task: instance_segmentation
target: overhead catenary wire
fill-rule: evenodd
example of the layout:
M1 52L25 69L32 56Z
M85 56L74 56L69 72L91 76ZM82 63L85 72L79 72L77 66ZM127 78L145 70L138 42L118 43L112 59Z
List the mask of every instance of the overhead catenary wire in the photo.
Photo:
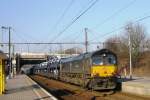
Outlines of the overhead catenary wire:
M72 39L72 40L76 41L81 35L80 34L78 35Z
M84 15L89 9L92 8L92 6L94 6L99 0L90 0L90 2L88 3L90 5L83 12L80 11L81 13L80 12L78 16L75 17L62 31L59 32L55 37L53 37L53 39L51 40L52 43L53 41L57 40L68 28L76 22L82 15ZM93 1L94 1L94 2ZM93 3L92 3L93 2Z
M48 44L83 44L84 46L85 42L44 42L46 43L40 42L14 42L11 44L19 44L23 45L30 44L38 44L36 45L41 44L43 45ZM92 42L89 44L94 44L101 43L103 42ZM1 44L7 44L5 45L9 44L5 42L4 43L0 43Z
M83 32L84 34L84 30L82 29L79 30L81 31L75 32L72 34L70 34L74 37L71 37L70 35L64 38L63 40L67 40L68 42L71 41L77 41L75 40L80 39L78 38L84 36Z
M71 41L69 40L74 41L81 35L77 34L81 32L74 32L73 35L74 33L73 37L70 37L70 35L66 37L63 39L61 40Z
M93 28L96 29L102 25L110 20L114 17L119 14L126 9L135 3L137 0L132 0L132 1L125 5L121 8L115 12L111 15L107 17L105 18L107 19L105 19L99 23Z
M91 0L85 5L87 6L82 7L82 9L76 14L74 18L75 18L81 14L86 8L87 10L87 7L95 0Z
M51 30L51 31L57 28L57 27L61 22L67 13L69 9L70 9L74 2L74 0L71 0L63 12L60 16L59 18L54 25ZM42 47L46 49L46 46ZM47 37L48 40L50 37Z
M150 16L149 14L148 16L146 16L136 20L135 22L139 22L149 18Z
M20 34L17 34L16 30L14 29L13 28L14 34L15 36L16 34L17 38L19 38L21 40L26 41L24 42L29 43L29 41L28 40L24 38L25 37ZM29 51L30 44L25 44L28 46L25 48L29 49L27 50L29 53L30 49ZM13 45L20 45L20 49L21 48L24 46L21 44L15 44L12 42ZM18 50L19 50L19 49L18 48ZM22 53L22 50L21 51Z
M88 29L89 32L91 34L92 33L92 37L96 38L98 36L96 35L98 33L90 29ZM91 41L90 39L89 41ZM99 33L98 34L99 34Z
M57 27L61 22L67 13L69 9L70 9L74 2L74 0L71 0L63 12L60 16L59 18L54 25L51 30L53 30L57 28ZM48 36L48 38L49 38L49 37Z
M75 0L71 0L67 7L66 8L63 12L61 16L59 18L56 23L52 29L52 30L56 28L62 20L72 5L74 1Z
M106 33L99 37L100 38L102 38L110 34L120 30L126 27L126 25L124 25L111 31ZM145 16L140 18L136 18L138 19L133 22L134 23L139 22L144 20L150 18L150 15ZM91 42L94 40L96 39L92 39Z
M87 6L82 7L82 8L75 16L72 20L78 16L91 4L93 0L91 0L85 5ZM70 35L61 40L68 40L68 37L70 40L69 36L70 37L74 34L68 34ZM72 39L71 37L71 40L74 40L74 41L81 35L79 34L77 35L79 36L76 36ZM81 32L73 32L75 33L79 33Z
M17 33L19 37L20 36L23 40L28 41L30 41L27 39L32 39L32 42L34 40L35 41L39 41L39 39L38 39L34 36L30 35L33 33L27 34L29 33L25 33L20 30L16 29L18 30L14 29L13 30L16 34L17 36Z
M100 0L96 0L86 9L78 16L71 21L63 30L59 32L55 38L53 38L52 42L56 40L69 28L82 16L90 9Z
M118 10L110 16L107 17L107 18L97 25L95 25L99 27L99 25L102 25L111 19L115 16L123 11L129 7L133 4L134 4L136 0L133 0Z
M29 41L25 39L21 34L17 34L17 33L14 29L14 35L16 35L18 39L19 37L19 39L24 41L27 42Z

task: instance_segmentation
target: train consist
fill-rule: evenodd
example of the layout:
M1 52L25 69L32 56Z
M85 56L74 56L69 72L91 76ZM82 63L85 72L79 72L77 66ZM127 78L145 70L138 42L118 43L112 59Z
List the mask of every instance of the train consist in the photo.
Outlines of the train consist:
M91 89L95 90L114 89L116 88L117 84L117 79L116 75L117 71L117 56L111 51L107 49L103 49L89 53L85 53L75 57L64 58L60 58L53 56L49 57L49 60L38 65L34 66L32 70L33 74L36 74L59 80L66 82L72 83L78 85Z

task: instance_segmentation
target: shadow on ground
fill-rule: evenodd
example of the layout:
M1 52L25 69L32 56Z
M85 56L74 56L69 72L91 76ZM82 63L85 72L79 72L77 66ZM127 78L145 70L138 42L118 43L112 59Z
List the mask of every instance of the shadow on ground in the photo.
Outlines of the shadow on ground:
M41 88L37 85L32 85L30 86L26 86L17 88L9 89L11 90L6 90L6 94L16 93L17 92L28 91L36 88L37 89Z

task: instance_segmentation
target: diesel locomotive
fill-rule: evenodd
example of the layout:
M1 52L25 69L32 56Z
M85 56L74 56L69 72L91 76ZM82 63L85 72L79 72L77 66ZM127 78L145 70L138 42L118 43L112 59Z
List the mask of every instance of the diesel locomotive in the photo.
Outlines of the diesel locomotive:
M80 56L66 58L56 59L56 57L52 58L48 61L46 65L42 67L42 65L34 67L34 73L37 74L43 75L47 77L56 79L67 82L82 86L87 88L95 90L114 89L117 87L117 79L116 75L117 71L117 58L116 54L111 51L107 49L100 49L102 50L93 51L95 52L86 53L79 55Z

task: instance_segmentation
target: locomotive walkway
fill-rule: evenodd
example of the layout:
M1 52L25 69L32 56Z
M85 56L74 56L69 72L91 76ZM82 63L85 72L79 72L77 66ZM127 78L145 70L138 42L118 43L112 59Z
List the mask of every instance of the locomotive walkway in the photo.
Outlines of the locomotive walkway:
M141 95L145 96L149 96L150 98L150 77L133 77L132 80L127 77L128 78L122 78L121 82L122 80L122 92L125 92L133 94Z
M0 95L0 100L58 100L42 88L27 76L25 75L19 75L11 79L9 79L7 80L6 89L6 93L2 95Z

